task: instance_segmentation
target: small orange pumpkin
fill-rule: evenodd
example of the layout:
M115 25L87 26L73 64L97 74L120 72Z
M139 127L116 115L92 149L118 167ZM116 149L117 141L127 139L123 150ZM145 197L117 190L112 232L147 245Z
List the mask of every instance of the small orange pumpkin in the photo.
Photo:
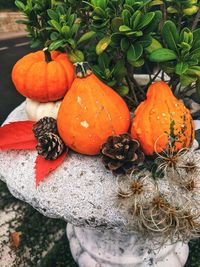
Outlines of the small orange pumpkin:
M109 136L121 134L127 132L130 125L130 113L126 104L120 96L109 87L99 80L90 70L87 63L77 63L77 77L74 81L71 88L64 98L59 111L57 120L59 133L66 144L68 146L75 151L84 154L91 155L95 155L99 153L101 145L106 141Z
M137 139L140 143L143 150L146 155L151 155L155 152L159 153L167 148L170 136L173 142L173 146L175 151L179 150L186 147L190 147L193 143L194 137L194 124L191 115L189 111L181 102L176 99L171 90L169 86L164 82L160 81L153 84L149 87L147 94L147 99L140 104L137 108L134 114L133 122L132 126L131 133L132 138Z
M15 86L18 91L24 96L33 100L41 102L46 102L55 101L60 99L64 97L67 91L71 86L74 79L74 66L70 61L65 53L56 52L56 51L50 53L47 51L39 51L37 52L28 54L18 61L13 68L12 73L12 79Z

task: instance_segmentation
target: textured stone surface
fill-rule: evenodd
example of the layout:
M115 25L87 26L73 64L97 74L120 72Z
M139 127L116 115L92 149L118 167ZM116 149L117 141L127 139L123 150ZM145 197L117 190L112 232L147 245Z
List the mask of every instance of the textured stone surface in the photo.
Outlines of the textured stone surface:
M77 226L81 226L93 228L104 229L117 228L123 231L127 231L128 227L134 230L134 220L129 211L127 205L124 209L116 205L116 197L119 186L118 180L111 173L106 171L103 165L98 157L93 157L85 156L71 152L62 165L58 169L48 176L48 177L36 190L34 176L34 163L37 155L36 151L5 151L0 153L0 179L6 182L9 189L14 196L30 204L46 216L56 218L61 218ZM8 121L26 120L27 118L24 109L24 103L9 116ZM144 198L150 201L156 194L153 183L148 180L150 191ZM166 195L172 189L162 178L160 187ZM169 198L175 199L172 194Z
M69 223L67 226L67 233L70 244L71 251L74 258L80 267L148 267L152 266L159 267L167 267L171 266L176 267L182 267L185 265L189 252L188 245L181 242L174 244L166 244L163 246L156 249L154 244L142 240L135 234L122 234L116 231L110 230L103 231L91 230L75 227Z

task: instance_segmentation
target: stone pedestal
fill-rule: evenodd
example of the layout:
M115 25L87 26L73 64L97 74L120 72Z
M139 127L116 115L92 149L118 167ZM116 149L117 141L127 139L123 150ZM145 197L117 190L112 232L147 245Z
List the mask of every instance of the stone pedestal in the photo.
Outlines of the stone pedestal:
M148 267L152 266L161 267L183 267L186 262L189 252L188 245L181 242L173 244L167 244L162 247L155 249L156 245L149 242L146 242L140 238L135 234L128 233L124 234L113 230L91 230L84 228L75 227L71 224L67 224L67 234L70 244L71 251L74 259L80 267Z

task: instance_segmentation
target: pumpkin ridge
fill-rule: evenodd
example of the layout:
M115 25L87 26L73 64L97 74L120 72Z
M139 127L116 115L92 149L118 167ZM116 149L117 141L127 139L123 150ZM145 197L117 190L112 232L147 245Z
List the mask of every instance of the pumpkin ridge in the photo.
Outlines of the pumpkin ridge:
M66 71L66 70L61 62L62 61L55 60L56 63L62 68L63 72L65 75L65 80L67 84L68 88L70 85L67 72Z
M45 90L47 94L46 95L49 100L49 94L48 81L48 63L46 64L45 73L45 86L46 90Z
M95 133L96 137L100 139L102 142L102 139L100 135L98 129L101 128L97 125L98 119L99 114L97 114L101 109L101 107L98 111L97 108L95 106L96 101L100 102L97 100L96 95L92 94L93 88L93 86L91 86L91 83L93 83L92 77L91 77L88 77L86 82L85 78L80 79L79 81L81 81L82 85L81 87L87 90L87 93L90 100L91 106L91 110L95 110L95 119L93 127L94 128L93 130ZM99 93L101 93L102 89L100 88L98 88L97 91ZM89 82L88 80L90 78ZM91 124L90 125L91 127Z
M154 93L152 97L152 99L149 105L149 110L147 105L146 107L145 105L144 111L142 112L147 113L147 115L146 115L148 119L147 122L147 126L145 128L145 132L149 127L151 132L152 132L156 131L157 125L153 125L152 121L152 117L148 116L148 113L150 113L152 110L155 104L156 100L156 93L154 90ZM151 140L150 139L149 146L150 148L150 141L151 143L152 145L153 143L153 147L155 146L157 139L157 137L155 140L154 135L150 135ZM147 136L148 134L148 132L146 132L146 134ZM150 153L153 153L153 151L150 151ZM149 100L147 96L147 101Z
M29 68L28 68L26 72L26 76L24 76L23 85L23 90L26 89L29 95L29 91L25 85L27 83L29 83L29 81L27 81L28 74L30 70L34 67L34 65L38 63L39 62L34 62L36 63L31 64Z
M115 116L119 117L118 107L116 107L116 103L115 105L112 100L111 101L113 95L119 98L119 96L113 89L108 87L107 85L105 86L101 80L100 80L95 76L96 79L101 89L102 99L104 103L106 98L108 103L109 100L109 104L107 105L104 105L104 111L105 111L107 116L108 116L108 120L111 125L112 133L115 134L116 134L116 131L114 127L112 121L113 123L113 116ZM124 100L123 99L119 99L123 101L123 105L125 106L126 104ZM109 109L110 109L113 111L115 111L115 113L109 111ZM106 108L105 107L107 106L110 108L108 109ZM103 86L105 87L101 88L103 84ZM129 115L130 117L130 113L129 111ZM111 95L112 93L112 97ZM111 116L110 114L111 112ZM108 97L105 97L106 96Z
M20 64L17 64L17 62L12 71L12 78L13 82L17 88L17 84L15 83L18 83L18 68L21 68ZM22 90L20 88L20 94L21 92L22 91L23 91L25 86L25 83L24 78L25 80L25 75L21 75L21 78L23 82L22 85ZM28 71L31 67L35 62L36 61L29 62L29 61L26 57L26 60L24 56L24 61L27 61L29 64ZM27 73L27 69L23 69L25 70L23 71Z
M36 69L36 71L37 75L39 72L40 74L45 72L46 70L46 68L48 64L44 61L39 61L32 65L32 68L30 68L26 75L26 79L29 79L28 80L28 81L26 80L27 85L26 88L27 92L31 95L32 93L34 96L35 89L41 93L43 91L45 91L45 97L47 96L47 92L44 87L44 85L42 89L43 90L38 90L38 89L35 85L34 81L38 79L40 80L42 79L39 79L40 77L39 78L34 76L34 74L33 70ZM45 71L41 71L40 67L41 65L45 66ZM30 77L30 75L29 77L30 72L33 72L31 76L32 80L31 82ZM36 68L37 64L39 66ZM30 86L31 85L33 86Z
M71 62L67 56L68 55L59 54L58 55L55 59L55 61L59 63L63 68L66 76L66 80L67 82L68 88L70 88L74 80L75 76L75 74L74 67L71 63ZM72 78L71 72L73 72L74 74Z
M95 83L96 82L99 84L100 88L103 86L102 90L101 88L102 92L104 93L103 98L104 99L105 97L104 96L109 96L109 100L110 98L110 93L113 92L111 93L117 97L117 98L121 97L115 92L115 90L111 88L106 85L94 75L95 79ZM114 103L111 100L109 106L109 108L111 104L112 106L113 107L111 108L116 109L116 106L112 104ZM126 105L125 101L122 99L124 98L120 99L123 101L124 105ZM118 111L117 109L116 111Z
M109 126L112 130L113 134L116 134L116 132L112 124L112 118L109 112L106 107L105 102L105 96L106 94L101 87L100 87L99 94L100 95L101 95L100 103L101 102L102 102L103 112L106 114L107 120L110 126ZM99 106L99 111L97 112L101 112L102 108L100 107ZM96 118L96 123L97 121L97 116ZM101 138L100 138L101 140L103 139ZM100 86L100 83L99 85Z

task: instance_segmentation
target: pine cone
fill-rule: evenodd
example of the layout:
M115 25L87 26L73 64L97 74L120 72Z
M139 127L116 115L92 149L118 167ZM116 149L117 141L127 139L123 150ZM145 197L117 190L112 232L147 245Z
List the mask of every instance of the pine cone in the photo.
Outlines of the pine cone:
M60 137L53 133L47 133L38 138L38 144L36 147L37 150L39 155L43 156L45 159L50 160L54 160L58 158L63 152L65 149L66 148L64 143Z
M41 119L33 125L33 129L32 129L35 136L38 139L42 136L47 133L53 133L58 135L57 125L57 121L54 118L50 117L44 117Z
M108 138L107 142L103 144L100 151L102 160L106 168L110 170L115 174L125 174L128 170L132 169L137 166L144 161L144 153L141 151L139 142L136 140L132 139L130 135L128 134L123 134L116 136L112 136Z

